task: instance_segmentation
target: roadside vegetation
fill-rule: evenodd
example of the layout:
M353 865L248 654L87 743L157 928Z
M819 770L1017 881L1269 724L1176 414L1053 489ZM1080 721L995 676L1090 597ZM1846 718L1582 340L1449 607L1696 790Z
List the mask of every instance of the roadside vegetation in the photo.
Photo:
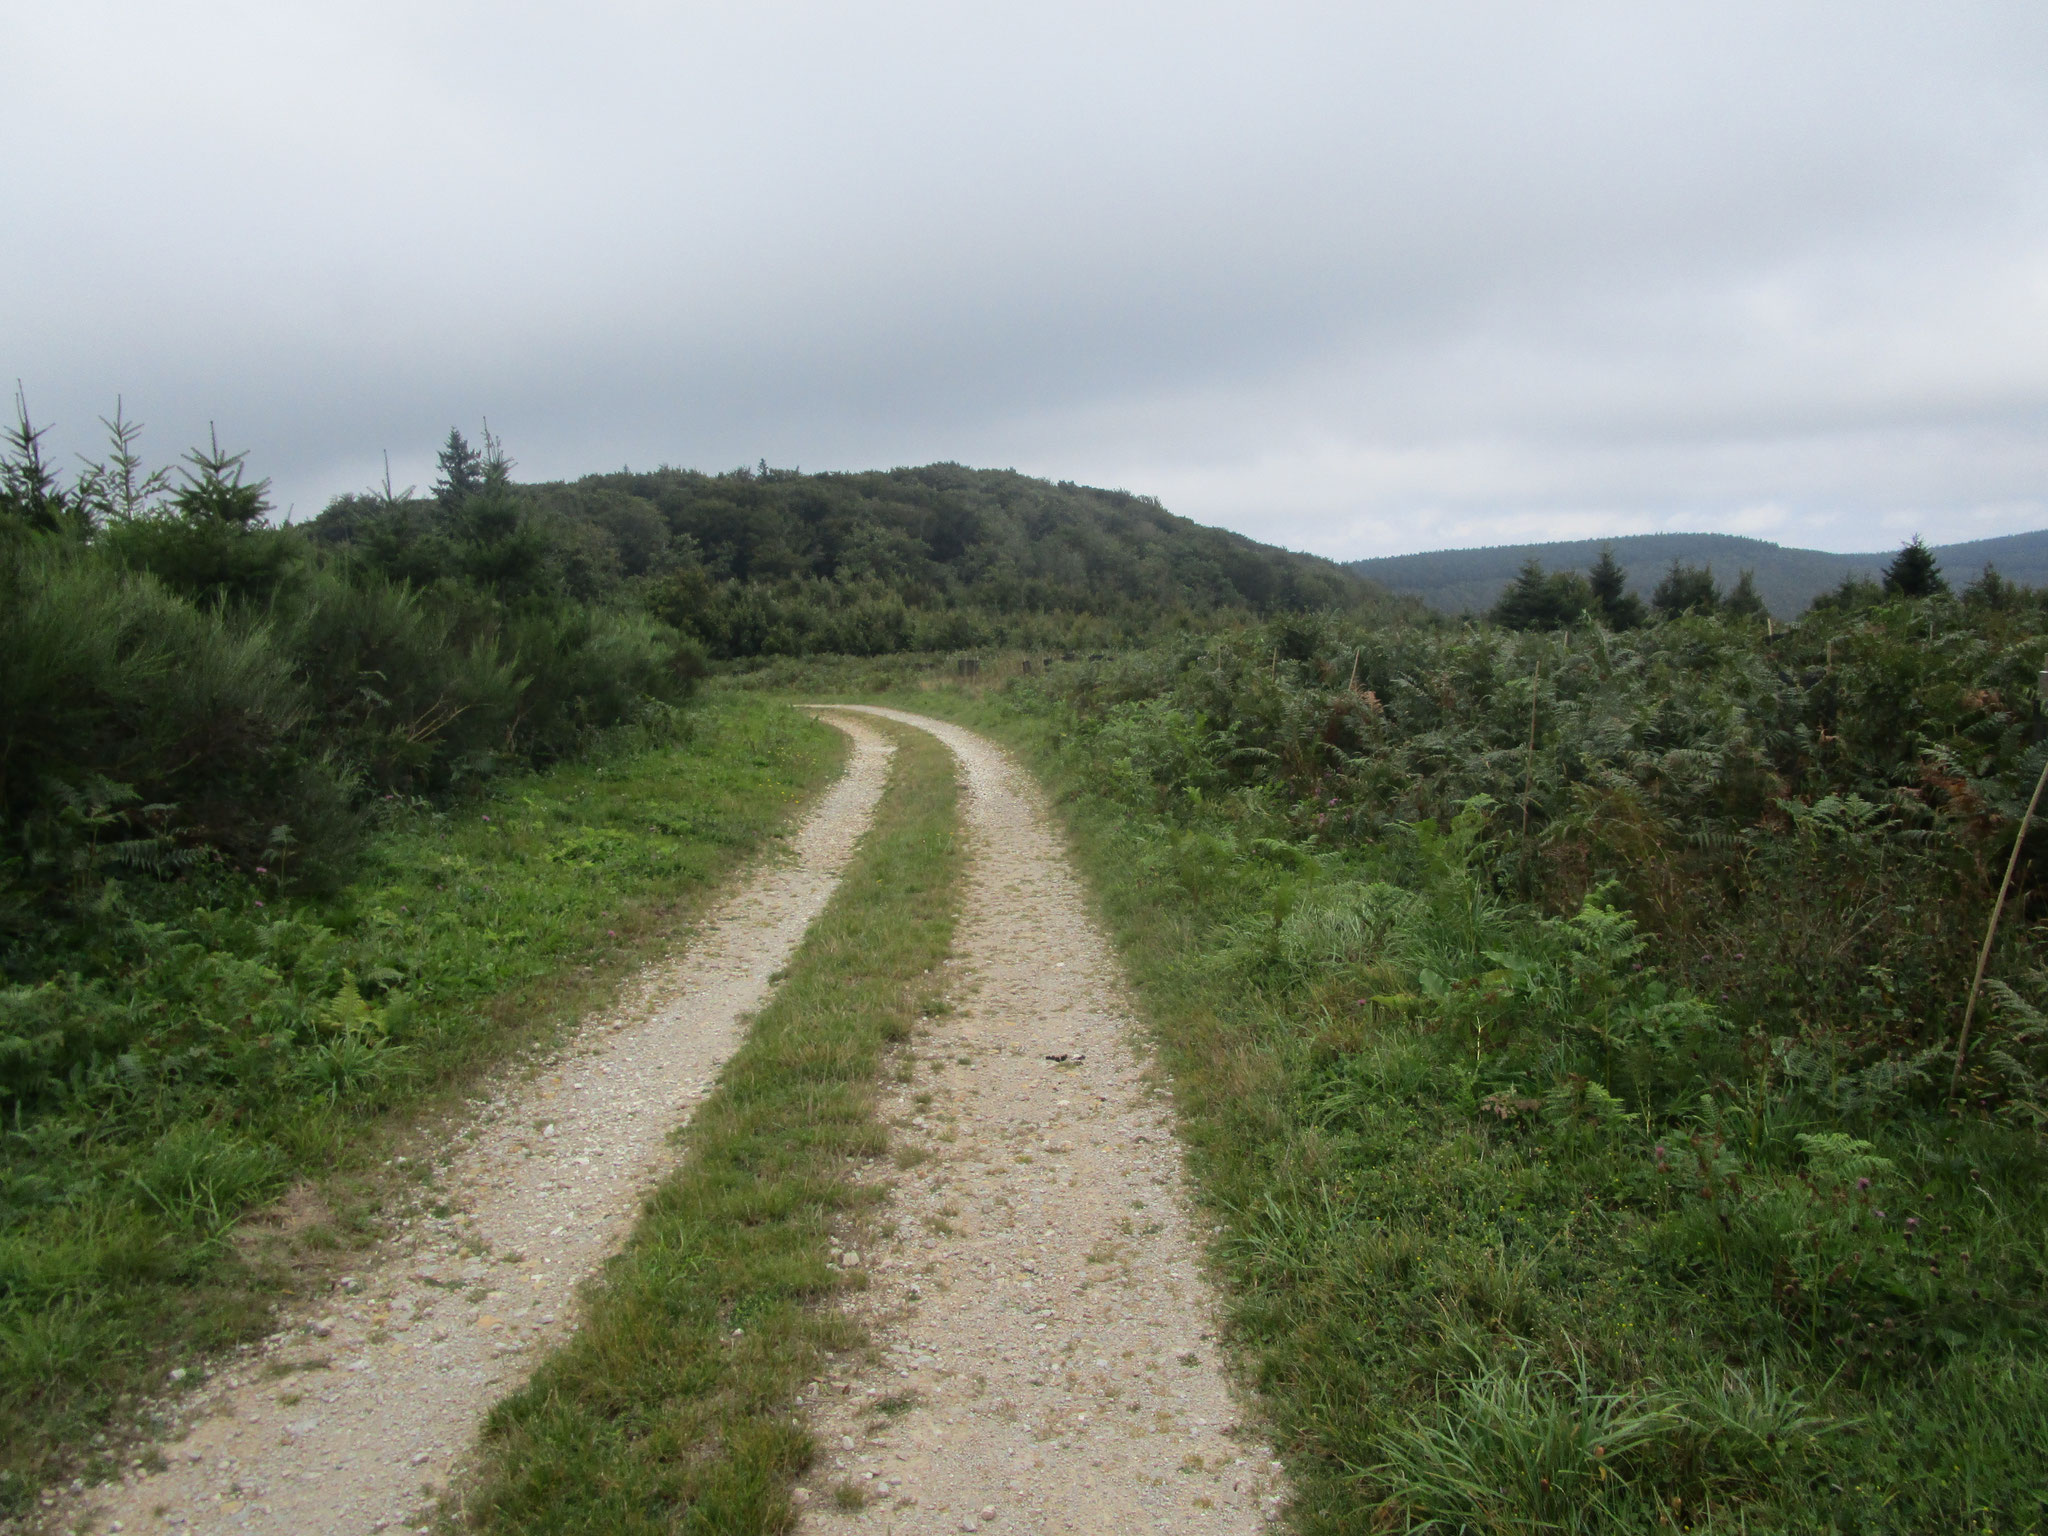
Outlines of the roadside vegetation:
M298 1253L347 1238L367 1208L344 1189L401 1111L423 1111L662 939L684 901L764 840L838 760L837 734L746 700L688 710L704 660L697 644L639 608L574 593L562 554L531 539L501 449L452 442L433 501L446 520L448 564L418 583L345 557L269 520L268 488L212 440L172 471L143 465L137 425L115 415L104 460L60 474L23 409L0 451L0 1511L24 1508L45 1476L113 1455L112 1441L174 1369L195 1373L206 1351L264 1328L272 1299L291 1279L242 1220L306 1176L341 1206L302 1222Z
M2036 923L2048 831L2030 835L1967 1053L1957 1053L1973 962L2020 815L2048 750L2034 681L2048 644L2040 598L2008 589L1822 608L1789 633L1741 618L1693 616L1632 630L1362 629L1301 618L1089 665L989 665L999 682L928 676L915 704L993 729L1021 745L1053 784L1158 1031L1203 1192L1225 1222L1222 1263L1241 1358L1268 1400L1300 1494L1292 1519L1302 1532L1465 1531L2030 1532L2048 1527L2048 1247L2048 961ZM886 679L848 663L841 687Z
M205 1371L208 1352L265 1330L275 1305L318 1279L373 1228L389 1153L417 1117L455 1109L477 1074L602 1001L634 963L668 948L706 888L771 838L840 760L841 737L776 703L724 697L654 746L619 740L581 764L495 779L491 789L446 810L421 799L378 803L344 885L314 898L269 874L198 863L168 887L130 896L133 876L112 889L88 950L3 992L5 1127L0 1133L0 1511L24 1507L47 1475L93 1469L121 1451L101 1433L120 1428ZM301 1188L279 1226L259 1217L294 1184Z
M814 1455L798 1402L802 1386L823 1374L827 1353L857 1347L860 1337L832 1298L860 1279L831 1264L833 1229L874 1201L875 1188L853 1181L859 1163L887 1153L887 1136L873 1109L889 1046L907 1040L917 1017L944 1005L939 966L947 952L959 895L954 766L947 750L924 732L903 731L890 785L852 866L792 961L785 979L683 1134L684 1163L653 1197L632 1239L590 1288L586 1325L493 1413L485 1437L485 1475L469 1511L474 1527L504 1532L761 1532L788 1528L791 1485Z

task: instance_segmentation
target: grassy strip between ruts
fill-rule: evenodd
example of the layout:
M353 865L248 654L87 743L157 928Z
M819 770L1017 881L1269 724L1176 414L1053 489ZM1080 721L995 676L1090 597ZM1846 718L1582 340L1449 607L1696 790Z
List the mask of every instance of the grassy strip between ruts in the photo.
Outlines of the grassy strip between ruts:
M388 1157L460 1100L475 1077L603 1000L636 965L671 945L678 926L734 865L757 851L840 762L843 738L776 701L725 694L693 712L685 740L652 745L619 742L587 762L501 780L482 801L454 811L390 805L353 882L322 903L299 900L273 886L221 879L196 892L181 915L127 924L127 951L101 971L8 991L11 1005L48 1013L51 1028L105 1032L122 1024L120 1069L83 1078L56 1107L10 1115L0 1142L0 1518L32 1506L37 1486L56 1476L116 1474L122 1441L97 1432L138 1419L145 1431L170 1369L195 1385L211 1352L262 1331L279 1299L321 1283L367 1233L393 1173ZM287 1212L265 1208L282 1189L304 1179Z
M827 1239L833 1219L875 1197L851 1178L856 1164L886 1151L886 1134L873 1112L886 1047L907 1038L918 1015L940 1005L938 968L950 945L960 867L953 760L930 736L906 731L877 820L834 897L803 943L784 982L687 1128L684 1163L653 1197L636 1233L594 1287L584 1328L493 1414L485 1435L483 1478L468 1511L476 1527L505 1532L774 1532L791 1524L790 1484L814 1454L809 1434L792 1407L801 1384L818 1374L824 1352L854 1345L853 1324L830 1302L847 1281L827 1265Z

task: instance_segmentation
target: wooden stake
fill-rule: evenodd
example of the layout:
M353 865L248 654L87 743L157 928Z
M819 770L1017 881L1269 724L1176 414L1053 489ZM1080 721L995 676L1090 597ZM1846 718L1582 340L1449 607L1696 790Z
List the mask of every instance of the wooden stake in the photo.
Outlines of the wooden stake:
M1525 778L1525 789L1521 831L1526 836L1529 818L1530 801L1533 790L1533 762L1537 731L1537 718L1540 693L1541 659L1540 654L1536 662L1532 685L1531 721Z
M1963 1067L1975 1008L1997 928L2031 819L2048 785L2048 761L2045 765L2022 818L1987 928L1975 969L1960 1034L1948 1097L1952 1103L1957 1092ZM2048 696L2048 669L2040 674L2039 685L2042 693Z

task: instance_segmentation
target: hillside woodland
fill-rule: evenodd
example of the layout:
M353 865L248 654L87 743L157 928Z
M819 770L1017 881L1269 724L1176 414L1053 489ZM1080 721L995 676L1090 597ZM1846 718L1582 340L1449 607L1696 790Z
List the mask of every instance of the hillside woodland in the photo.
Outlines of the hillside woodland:
M808 475L764 465L717 475L667 469L513 488L517 525L499 535L506 561L523 560L577 600L624 600L679 630L717 659L824 653L866 655L1007 645L1092 649L1226 616L1385 604L1382 593L1328 561L1287 552L1174 516L1152 498L945 464L883 472ZM395 580L428 587L459 562L470 528L441 501L358 495L337 500L308 528L313 540Z

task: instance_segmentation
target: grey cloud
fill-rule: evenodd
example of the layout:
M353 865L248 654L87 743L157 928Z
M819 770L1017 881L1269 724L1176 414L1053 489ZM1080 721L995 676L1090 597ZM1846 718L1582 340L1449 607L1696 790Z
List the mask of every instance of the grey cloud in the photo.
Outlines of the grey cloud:
M165 455L217 418L303 512L381 471L380 448L414 481L446 425L489 416L531 475L664 462L851 467L949 457L1155 491L1183 513L1340 556L1567 533L1722 527L1835 546L2008 531L2047 522L2048 14L2025 4L1636 4L574 7L13 6L0 122L37 152L0 167L4 358L72 448L120 390Z

